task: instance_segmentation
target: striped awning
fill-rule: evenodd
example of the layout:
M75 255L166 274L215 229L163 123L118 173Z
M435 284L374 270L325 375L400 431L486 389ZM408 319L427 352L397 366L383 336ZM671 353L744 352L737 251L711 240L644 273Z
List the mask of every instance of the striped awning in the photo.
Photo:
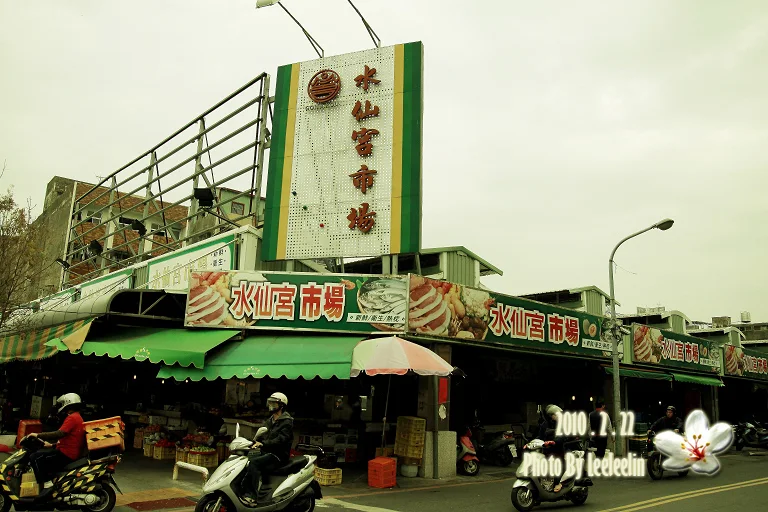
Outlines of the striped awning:
M71 350L78 350L84 342L94 318L90 318L49 327L24 331L6 335L0 338L0 363L5 363L16 360L25 360L29 361L43 359L53 356L59 349L55 346L47 346L46 343L55 340L59 340Z

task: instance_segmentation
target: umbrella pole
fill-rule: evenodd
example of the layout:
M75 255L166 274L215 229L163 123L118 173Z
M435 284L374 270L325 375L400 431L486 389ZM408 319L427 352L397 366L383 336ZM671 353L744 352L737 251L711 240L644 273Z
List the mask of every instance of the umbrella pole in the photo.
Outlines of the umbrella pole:
M382 453L384 453L385 445L386 445L385 440L387 420L388 408L388 403L390 391L392 375L390 373L388 381L388 386L385 403L385 412L383 420L382 433L382 443L381 447L382 449Z

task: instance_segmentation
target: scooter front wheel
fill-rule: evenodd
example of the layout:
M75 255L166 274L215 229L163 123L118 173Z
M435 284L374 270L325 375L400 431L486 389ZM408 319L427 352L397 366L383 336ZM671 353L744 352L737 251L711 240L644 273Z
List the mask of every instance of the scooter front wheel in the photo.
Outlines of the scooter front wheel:
M111 512L114 508L116 504L116 495L114 489L109 484L103 483L101 488L89 494L94 494L99 497L99 501L96 505L81 507L82 512Z
M512 490L511 499L513 505L519 512L528 512L534 508L534 496L532 491L526 487L517 487Z
M2 494L0 494L0 512L9 512L10 509L12 504L10 498Z
M661 465L661 461L659 456L655 455L649 457L647 461L647 470L650 477L654 480L660 480L663 476L663 469Z
M202 497L198 502L195 508L195 512L213 512L217 502L220 496L213 494L209 494ZM216 512L235 512L235 508L227 497L221 496L221 504L219 510Z
M468 460L462 462L461 466L464 473L468 476L477 476L480 470L479 463L475 460Z

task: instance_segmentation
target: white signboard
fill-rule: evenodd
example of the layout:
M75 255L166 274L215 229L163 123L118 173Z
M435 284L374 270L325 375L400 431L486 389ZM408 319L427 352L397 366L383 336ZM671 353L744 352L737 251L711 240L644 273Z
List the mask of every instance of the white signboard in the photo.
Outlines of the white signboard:
M132 282L132 270L128 269L110 274L101 278L85 283L79 286L80 292L79 302L94 295L111 294L118 290L131 288Z
M151 260L148 265L149 281L147 287L151 289L171 291L186 291L189 286L189 271L224 271L233 270L233 258L234 234L221 239L209 242L200 246L176 252L171 255Z
M421 202L421 121L422 43L410 43L319 59L281 67L278 72L274 128L270 157L263 256L265 260L281 260L367 256L419 251L420 244Z

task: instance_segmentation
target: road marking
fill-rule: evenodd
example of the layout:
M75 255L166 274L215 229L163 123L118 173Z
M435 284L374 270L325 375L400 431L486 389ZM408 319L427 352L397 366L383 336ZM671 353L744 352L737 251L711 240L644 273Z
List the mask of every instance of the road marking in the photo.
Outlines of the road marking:
M644 501L604 510L600 512L632 512L656 506L701 496L754 486L768 484L768 477L758 479L697 490L689 491L682 493L664 496Z
M338 508L350 510L355 510L361 512L397 512L392 509L388 509L370 506L361 505L344 502L333 498L327 498L316 502L316 507L323 508Z
M514 478L506 478L482 481L451 484L446 484L430 486L416 487L408 489L395 489L380 491L343 495L329 496L329 498L336 499L343 499L358 498L388 494L396 494L410 492L415 492L431 490L437 490L447 488L454 488L459 487L509 482L517 479L516 477Z

